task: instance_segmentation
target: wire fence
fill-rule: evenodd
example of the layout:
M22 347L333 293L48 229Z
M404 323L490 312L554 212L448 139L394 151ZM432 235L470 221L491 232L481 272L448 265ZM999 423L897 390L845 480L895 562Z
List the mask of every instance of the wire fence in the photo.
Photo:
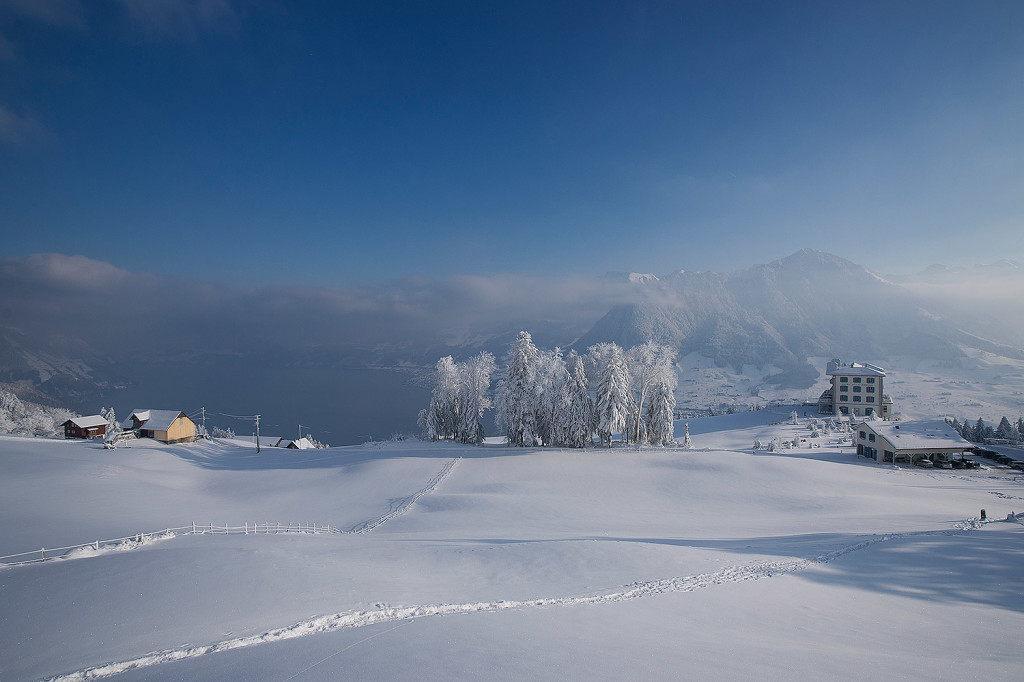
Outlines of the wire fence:
M120 538L101 540L61 547L44 548L2 556L0 556L0 566L14 566L44 562L56 559L74 558L112 551L122 551L137 548L153 542L181 535L284 534L350 534L352 531L344 531L330 524L315 522L297 522L285 523L268 521L247 523L233 526L229 524L218 525L214 523L204 524L193 522L189 525L150 532L144 532Z

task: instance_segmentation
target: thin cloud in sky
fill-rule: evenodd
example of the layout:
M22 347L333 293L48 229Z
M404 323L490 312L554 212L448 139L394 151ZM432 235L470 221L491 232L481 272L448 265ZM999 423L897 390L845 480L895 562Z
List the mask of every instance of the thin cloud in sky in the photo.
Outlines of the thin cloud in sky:
M22 146L50 139L50 134L38 121L30 116L18 115L0 104L0 142L18 146Z
M193 42L202 34L208 32L232 32L238 29L240 22L240 16L230 0L118 0L134 24L151 36L166 39Z

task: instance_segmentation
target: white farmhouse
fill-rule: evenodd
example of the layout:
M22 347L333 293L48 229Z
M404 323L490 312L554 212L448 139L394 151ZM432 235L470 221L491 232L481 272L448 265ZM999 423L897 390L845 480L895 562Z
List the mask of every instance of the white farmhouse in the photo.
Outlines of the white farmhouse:
M822 393L818 406L819 412L828 414L871 417L878 416L885 420L892 419L892 400L884 392L885 370L872 364L855 362L848 365L835 358L828 363L826 372L831 378L831 386Z
M873 421L860 423L856 426L854 435L858 454L872 458L879 462L898 463L915 463L921 459L928 459L932 461L947 461L969 449L971 445L958 434L947 422L940 420L891 422Z

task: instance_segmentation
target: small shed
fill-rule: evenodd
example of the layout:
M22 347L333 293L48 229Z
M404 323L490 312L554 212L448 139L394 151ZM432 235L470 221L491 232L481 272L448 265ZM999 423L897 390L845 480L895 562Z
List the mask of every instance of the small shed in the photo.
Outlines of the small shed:
M99 438L103 438L106 433L108 425L107 419L99 415L93 415L89 416L77 417L68 420L61 425L64 427L65 438L81 438L86 439Z
M282 438L277 442L276 447L292 449L315 449L314 444L305 436L301 437L301 438L293 440Z
M166 443L194 442L196 435L196 426L184 412L165 410L137 409L131 412L130 416L121 424L124 429L137 431L140 437L146 437Z

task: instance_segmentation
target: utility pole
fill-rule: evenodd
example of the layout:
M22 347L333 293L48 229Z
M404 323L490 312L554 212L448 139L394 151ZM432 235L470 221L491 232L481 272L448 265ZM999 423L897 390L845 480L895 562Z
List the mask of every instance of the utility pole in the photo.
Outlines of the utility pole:
M260 415L256 413L255 418L256 437L257 453L260 453L259 428Z
M301 432L302 426L300 423L298 426L298 439L301 440L302 436Z
M202 413L202 422L203 430L204 434L206 432L205 421L205 407L201 407Z

